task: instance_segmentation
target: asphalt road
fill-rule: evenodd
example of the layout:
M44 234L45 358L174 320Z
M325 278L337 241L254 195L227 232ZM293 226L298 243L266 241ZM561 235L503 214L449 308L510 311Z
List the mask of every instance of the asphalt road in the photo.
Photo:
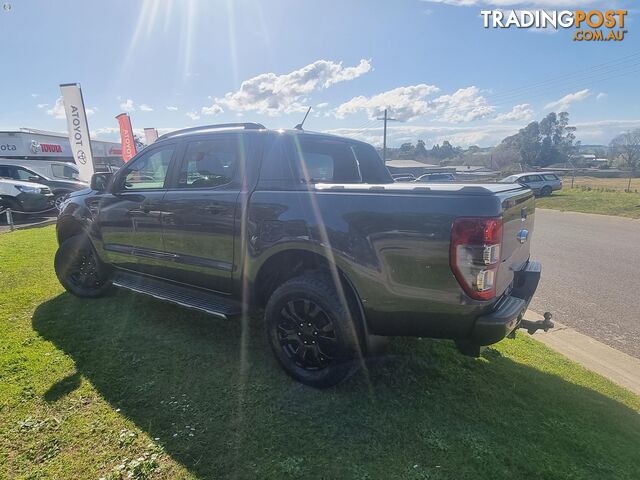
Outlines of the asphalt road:
M532 258L543 262L542 278L530 308L539 313L550 311L558 321L632 356L640 359L640 221L618 217L537 209L532 244Z

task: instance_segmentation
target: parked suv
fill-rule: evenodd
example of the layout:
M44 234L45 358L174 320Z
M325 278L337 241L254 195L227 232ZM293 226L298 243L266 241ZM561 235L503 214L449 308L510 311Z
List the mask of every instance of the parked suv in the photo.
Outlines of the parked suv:
M555 173L539 173L524 173L512 175L501 180L500 183L518 183L531 189L536 195L543 196L549 196L554 191L562 189L562 181Z
M535 213L533 193L519 184L435 184L428 189L416 183L395 183L373 146L343 137L294 130L273 132L255 123L190 128L162 136L115 173L94 174L90 189L72 193L63 204L57 225L58 250L54 262L56 274L67 291L81 297L98 297L113 285L223 317L238 317L253 306L263 309L268 340L277 359L288 374L306 384L324 388L342 380L362 356L371 352L380 336L410 335L454 339L463 353L479 356L480 346L497 342L521 326L536 330L521 318L537 287L541 266L528 258Z
M54 205L58 208L66 196L71 192L87 188L90 184L77 180L71 180L53 179L22 166L10 165L3 163L0 159L0 177L5 178L36 183L48 186L54 196Z
M19 166L25 167L39 174L54 180L65 180L78 181L80 177L78 168L74 163L48 160L43 160L4 158L0 158L0 164Z
M16 212L14 216L18 218L23 215L36 212L41 212L47 210L52 210L54 196L49 188L40 184L9 179L0 178L0 212L8 208Z
M450 173L429 173L421 176L414 181L420 183L450 183L455 182L455 176Z

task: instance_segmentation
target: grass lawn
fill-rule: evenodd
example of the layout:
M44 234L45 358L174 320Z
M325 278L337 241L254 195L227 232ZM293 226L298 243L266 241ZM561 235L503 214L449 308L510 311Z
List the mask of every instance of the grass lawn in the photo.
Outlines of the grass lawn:
M629 178L602 178L586 176L575 176L573 184L574 188L588 187L592 189L597 189L610 190L622 192L626 191L629 184ZM631 181L631 191L637 193L640 189L640 178L633 178ZM570 174L563 177L563 185L568 188L571 187L572 179Z
M611 187L590 187L584 186L580 188L564 188L548 197L537 198L536 206L540 208L547 208L566 211L612 215L634 218L640 218L640 193L633 192L629 193L621 191L608 191ZM565 179L564 183L567 187L569 182Z
M393 339L387 354L337 388L320 392L296 383L282 373L271 356L258 319L249 320L245 336L240 322L219 320L121 291L99 300L80 300L62 292L50 265L56 247L53 227L0 234L0 478L195 478L282 479L297 478L358 479L640 479L640 398L587 371L524 335L485 351L480 360L459 356L449 342L413 339Z

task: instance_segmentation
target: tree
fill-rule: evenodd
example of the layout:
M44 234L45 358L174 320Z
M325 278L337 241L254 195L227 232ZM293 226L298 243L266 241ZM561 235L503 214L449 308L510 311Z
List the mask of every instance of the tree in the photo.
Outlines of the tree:
M626 132L615 137L610 143L610 149L611 157L621 159L625 167L629 169L629 179L627 191L630 191L631 187L631 180L640 162L640 129L634 129L636 130Z
M418 140L415 149L415 157L418 158L425 158L428 156L428 152L426 148L425 143L423 140Z
M400 150L398 156L401 159L413 159L415 155L415 149L412 143L410 142L406 142L408 143L404 143L400 146Z
M534 121L530 123L516 134L504 139L501 144L505 149L517 150L524 164L532 166L545 166L566 161L574 150L575 132L575 127L568 126L569 116L567 112L562 112L558 114L551 112L539 122Z

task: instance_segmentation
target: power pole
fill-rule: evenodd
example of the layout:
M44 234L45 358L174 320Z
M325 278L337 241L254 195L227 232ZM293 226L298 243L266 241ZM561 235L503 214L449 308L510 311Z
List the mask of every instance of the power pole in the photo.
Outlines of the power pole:
M397 121L397 119L392 118L388 118L387 111L385 108L384 113L384 117L382 118L377 117L377 120L383 120L384 122L383 137L383 161L386 166L386 151L387 129L387 122L390 121Z

